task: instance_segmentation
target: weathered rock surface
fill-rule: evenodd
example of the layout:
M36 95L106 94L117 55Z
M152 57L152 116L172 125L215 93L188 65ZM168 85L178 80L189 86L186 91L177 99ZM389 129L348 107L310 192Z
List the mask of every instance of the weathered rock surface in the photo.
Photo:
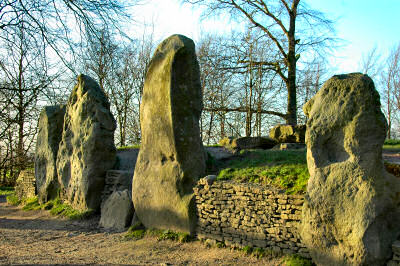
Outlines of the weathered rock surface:
M280 143L304 143L306 127L306 125L295 125L297 126L289 125L277 125L271 129L270 132L270 137Z
M270 149L274 147L277 143L275 140L269 137L241 137L237 138L227 137L220 141L220 145L224 146L226 148L234 151L238 151L244 149Z
M156 50L151 61L144 86L140 115L142 140L133 178L132 195L136 213L146 227L151 228L170 229L183 232L193 232L196 223L195 218L193 189L198 179L205 175L205 152L200 138L199 119L202 108L202 98L199 74L199 67L195 53L195 46L192 40L182 35L173 35L162 42Z
M134 212L132 201L129 191L127 189L123 191L116 191L109 196L105 202L101 209L101 217L99 222L99 226L108 229L116 230L121 231L130 225Z
M382 160L382 145L386 136L387 123L380 109L380 98L372 80L366 75L358 73L351 74L334 76L326 82L321 89L303 108L308 117L306 137L308 168L311 176L308 183L307 194L303 208L301 233L303 241L309 249L314 262L318 265L384 265L391 255L391 245L399 234L400 228L399 217L400 181L385 171Z
M58 105L54 106L46 106L42 111L39 118L38 127L39 130L37 138L35 158L35 170L36 186L38 194L38 199L40 203L43 203L58 196L58 190L60 186L58 182L56 163L57 155L62 135L63 126L65 111L65 105Z
M97 82L88 76L82 74L78 76L78 83L74 88L69 99L66 109L66 114L64 120L62 139L60 143L57 159L57 168L58 178L61 185L62 198L66 199L74 208L83 210L88 209L99 210L106 172L115 165L116 159L116 149L114 145L114 131L116 127L116 123L114 118L110 111L110 105L108 99L97 83Z

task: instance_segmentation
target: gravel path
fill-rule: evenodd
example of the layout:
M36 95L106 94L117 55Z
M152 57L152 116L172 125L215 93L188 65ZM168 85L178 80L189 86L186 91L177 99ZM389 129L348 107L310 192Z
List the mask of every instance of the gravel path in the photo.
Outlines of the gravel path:
M123 241L123 233L110 233L97 229L98 218L85 221L72 221L50 216L47 211L23 211L18 207L7 205L4 195L0 200L0 264L39 264L43 265L56 264L113 264L136 265L281 265L279 259L272 260L260 259L245 255L241 252L228 249L208 248L202 243L198 241L187 243L179 243L168 240L159 242L155 237L146 237L140 240L132 241Z

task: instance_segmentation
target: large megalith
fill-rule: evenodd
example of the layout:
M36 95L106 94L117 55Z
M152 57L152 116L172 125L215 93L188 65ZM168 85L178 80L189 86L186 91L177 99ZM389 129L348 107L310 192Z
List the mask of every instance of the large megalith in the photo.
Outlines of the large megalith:
M56 105L54 106L46 106L41 112L38 123L38 133L36 145L35 160L35 168L36 188L38 195L39 202L42 203L55 198L58 196L59 184L57 176L56 160L60 141L61 141L65 110L65 105Z
M202 97L199 74L199 67L195 52L195 46L192 40L182 35L173 35L162 42L157 48L150 63L144 86L140 116L142 140L134 174L132 189L132 196L136 214L146 227L151 228L170 229L185 232L193 232L195 225L195 217L193 189L197 180L205 174L205 154L200 136L199 119L202 108Z
M62 136L59 148L57 160L57 168L58 178L61 185L61 194L63 199L68 201L74 208L83 210L88 209L98 210L101 202L101 195L104 187L106 171L114 167L116 160L116 149L114 143L114 131L116 127L116 123L114 118L110 111L110 105L108 99L97 83L97 82L88 76L82 74L78 76L78 81L73 90L67 103Z
M351 74L334 76L325 83L321 89L303 108L308 117L306 134L307 154L307 162L310 173L303 212L301 233L302 239L310 251L314 262L318 265L383 265L390 257L392 243L399 234L400 224L399 217L400 181L386 172L382 160L382 146L386 136L387 125L386 120L380 109L380 98L372 80L366 75L358 73Z

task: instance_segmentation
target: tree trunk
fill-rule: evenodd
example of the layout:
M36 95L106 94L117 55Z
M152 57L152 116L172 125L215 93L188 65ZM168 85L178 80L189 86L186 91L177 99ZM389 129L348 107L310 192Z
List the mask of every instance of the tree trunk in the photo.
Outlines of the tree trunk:
M294 4L292 9L290 13L290 25L288 33L288 47L287 62L288 70L287 87L288 91L287 106L287 112L286 123L290 125L297 125L297 105L296 82L296 54L295 47L296 43L295 36L295 21L297 14L297 5Z

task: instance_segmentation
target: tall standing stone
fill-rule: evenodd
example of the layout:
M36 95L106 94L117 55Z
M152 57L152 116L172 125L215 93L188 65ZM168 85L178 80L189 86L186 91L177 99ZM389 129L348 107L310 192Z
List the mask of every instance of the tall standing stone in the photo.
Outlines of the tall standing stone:
M116 127L116 123L114 118L110 111L110 105L106 96L97 83L97 82L88 76L82 74L78 76L78 81L71 94L67 104L62 137L58 153L57 162L57 169L58 177L61 187L62 197L68 201L74 208L83 210L88 209L98 210L101 202L101 195L104 187L106 171L114 167L116 160L116 149L114 143L114 132Z
M42 111L39 118L38 127L38 132L35 157L35 171L36 185L39 202L42 203L57 197L60 186L58 182L57 173L56 162L59 145L61 140L65 111L65 105L57 105L53 106L46 106Z
M133 178L132 197L136 213L146 227L151 228L170 229L185 232L193 232L195 224L195 217L193 193L193 188L197 180L205 174L205 155L200 136L199 119L202 108L202 98L200 82L199 67L195 53L195 46L192 40L182 35L173 35L160 44L154 54L148 70L144 87L140 115L142 140Z
M301 233L303 241L309 249L314 262L318 265L383 265L390 257L392 243L399 234L400 228L399 217L400 181L385 171L382 160L382 146L386 136L387 125L386 120L380 109L380 98L372 80L366 75L358 73L334 76L326 82L319 92L304 106L304 112L308 116L306 136L307 152L307 160L310 176L303 212Z

